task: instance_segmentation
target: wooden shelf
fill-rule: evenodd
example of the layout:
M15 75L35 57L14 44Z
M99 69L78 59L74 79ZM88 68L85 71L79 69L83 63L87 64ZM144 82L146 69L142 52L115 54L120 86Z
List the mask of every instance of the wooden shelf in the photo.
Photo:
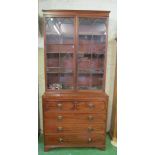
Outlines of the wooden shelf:
M104 55L106 53L99 53L91 52L93 53L89 52L79 52L76 54L87 54L92 55L90 54L99 55ZM46 54L75 54L72 52L67 52L69 53L63 52L46 52Z
M88 71L89 72L82 71L84 72L81 71L77 73L80 74L103 74L103 72L94 72Z
M46 43L46 45L74 45L74 43L70 44L72 43L62 43L64 44L56 43Z
M106 36L106 34L101 34L95 33L97 34L90 34L92 33L88 34L87 32L83 33L80 33L79 31L79 36L83 36L81 35L88 36L93 36L91 35L96 36Z
M92 90L101 90L102 87L100 86L96 87L98 86L80 86L79 84L78 88L85 88L87 91L87 89Z
M60 71L56 72L48 72L47 70L47 74L73 74L73 72L58 72Z
M98 45L105 45L105 43L104 42L96 43L98 42L94 43L96 42L91 42L91 41L90 39L89 43L79 43L79 47L80 45L84 46L88 46L93 45L97 46ZM80 41L79 40L79 42L80 42Z
M46 54L73 54L73 52L67 52L69 53L65 52L46 52Z
M78 54L83 54L92 55L90 54L95 55L104 55L106 53L96 53L92 52L94 53L88 52L78 52Z
M60 67L48 67L47 65L47 68L53 68L56 69L54 68L60 69L58 68L70 69L74 69L72 68Z

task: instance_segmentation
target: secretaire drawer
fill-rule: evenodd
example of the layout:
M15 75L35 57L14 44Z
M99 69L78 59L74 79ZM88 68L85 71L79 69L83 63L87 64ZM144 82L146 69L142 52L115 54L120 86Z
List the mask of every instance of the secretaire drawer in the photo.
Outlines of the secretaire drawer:
M44 102L44 110L45 112L50 111L61 112L61 111L65 112L70 111L77 113L75 112L83 112L81 113L88 112L92 113L97 112L102 112L106 110L107 109L106 104L105 102L100 102L84 101L49 101L47 102L48 101Z

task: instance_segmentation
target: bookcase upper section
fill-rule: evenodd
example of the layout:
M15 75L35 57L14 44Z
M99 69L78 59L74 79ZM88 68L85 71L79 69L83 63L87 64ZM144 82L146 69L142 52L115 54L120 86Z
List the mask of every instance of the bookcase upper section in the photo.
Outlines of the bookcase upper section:
M46 90L105 90L106 61L107 49L108 27L108 21L109 11L95 11L65 10L57 11L59 10L44 10L44 40L45 62L45 76Z

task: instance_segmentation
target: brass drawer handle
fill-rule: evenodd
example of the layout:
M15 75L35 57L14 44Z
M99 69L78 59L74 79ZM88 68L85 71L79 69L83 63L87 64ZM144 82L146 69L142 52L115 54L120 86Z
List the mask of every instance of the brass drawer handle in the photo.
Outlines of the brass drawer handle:
M89 115L88 118L88 120L93 120L95 118L91 115Z
M59 141L61 143L65 142L64 141L63 138L59 138L58 142Z
M91 143L92 142L92 138L88 138L88 143Z
M90 132L95 130L91 127L88 127L88 131Z
M60 115L58 116L57 117L58 120L62 120L63 118L64 117Z
M62 104L60 103L58 103L57 106L60 110L62 108Z
M88 105L90 109L92 109L96 106L92 103L89 103Z
M57 131L60 131L58 132L63 131L63 127L57 127Z

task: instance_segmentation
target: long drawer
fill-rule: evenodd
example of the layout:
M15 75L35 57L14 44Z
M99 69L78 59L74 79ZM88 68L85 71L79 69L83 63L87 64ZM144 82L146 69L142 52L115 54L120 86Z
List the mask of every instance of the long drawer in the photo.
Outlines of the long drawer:
M83 133L87 133L102 132L104 131L106 126L105 123L99 124L93 123L81 124L75 123L77 122L70 124L65 123L67 122L57 123L53 123L49 120L46 120L44 126L44 130L45 134L54 133L80 133L78 132Z
M75 112L80 113L91 113L102 112L102 113L106 111L106 105L104 101L102 102L90 102L82 101L78 102L66 101L45 101L43 107L44 105L44 111L46 112L50 111L59 112L72 112L77 113Z
M63 122L70 123L76 123L74 122L79 123L104 123L102 122L106 121L106 115L103 111L103 113L72 113L74 112L70 113L58 112L54 112L49 110L44 113L44 117L45 121L47 121L51 123Z
M70 133L72 134L57 134L49 135L45 135L44 140L45 145L64 146L63 145L67 146L68 144L69 146L74 145L79 146L86 145L90 146L88 145L105 145L105 134L101 133L95 133L90 135L88 134L76 134Z

